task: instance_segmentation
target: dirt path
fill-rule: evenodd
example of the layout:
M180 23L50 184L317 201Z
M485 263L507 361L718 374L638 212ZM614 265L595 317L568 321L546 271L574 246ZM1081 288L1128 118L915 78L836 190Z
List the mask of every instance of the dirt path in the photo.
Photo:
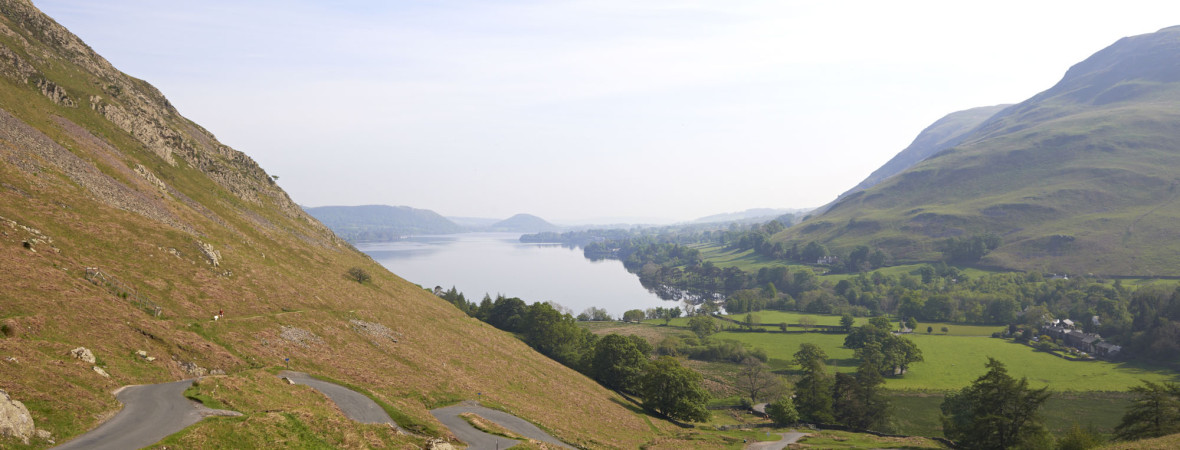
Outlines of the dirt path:
M796 442L808 434L804 433L793 431L786 433L777 433L783 438L778 441L770 441L753 443L746 446L745 449L758 450L780 450L785 448L789 445Z
M468 450L490 450L507 448L520 443L519 441L485 433L475 428L459 415L465 413L473 413L527 438L560 446L564 448L572 448L525 420L504 412L483 407L472 401L466 401L457 405L431 410L431 414L446 426L461 440L468 444Z
M61 449L117 449L140 448L150 445L197 422L210 415L241 415L231 411L212 410L184 397L183 392L193 383L192 379L162 384L129 386L116 390L116 398L125 405L118 414L98 427L56 448Z
M355 421L365 423L388 423L400 432L405 433L407 432L395 423L384 409L370 398L355 391L336 384L316 379L305 373L292 371L280 371L278 376L286 378L298 384L303 384L319 391L325 395L338 406L341 411L349 418Z

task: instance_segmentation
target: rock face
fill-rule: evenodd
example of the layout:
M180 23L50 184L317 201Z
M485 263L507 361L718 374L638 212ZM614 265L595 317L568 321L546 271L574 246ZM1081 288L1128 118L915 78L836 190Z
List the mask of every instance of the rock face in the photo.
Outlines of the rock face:
M22 402L13 399L4 391L0 389L0 435L10 436L18 438L25 444L29 444L29 438L35 433L35 428L33 420L27 409Z
M95 364L96 360L93 354L90 350L83 347L79 347L70 351L70 355L85 362L91 364Z
M178 364L181 369L186 373L192 376L197 377L202 377L208 374L207 369L201 367L195 363L191 362L179 362Z
M430 438L426 443L426 450L453 450L456 448L451 444L438 438Z

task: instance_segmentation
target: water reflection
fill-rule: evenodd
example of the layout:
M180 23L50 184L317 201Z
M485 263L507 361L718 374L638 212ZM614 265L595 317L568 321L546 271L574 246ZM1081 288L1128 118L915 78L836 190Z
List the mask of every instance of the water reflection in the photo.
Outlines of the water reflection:
M643 287L636 276L627 272L619 260L590 261L584 257L581 250L557 244L520 243L517 233L467 233L441 236L416 236L395 242L358 244L357 248L403 278L425 287L456 287L470 299L477 301L486 293L494 296L499 293L519 297L530 303L537 301L553 301L571 309L576 314L591 306L604 308L617 317L629 309L677 306L676 302L664 301Z

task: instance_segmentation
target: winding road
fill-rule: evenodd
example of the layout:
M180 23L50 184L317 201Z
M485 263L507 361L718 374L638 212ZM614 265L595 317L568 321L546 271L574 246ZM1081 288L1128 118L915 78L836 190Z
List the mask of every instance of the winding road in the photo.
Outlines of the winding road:
M766 441L749 444L744 448L751 450L780 450L785 448L789 445L796 442L803 437L808 435L804 433L793 431L786 433L777 433L783 438L777 441Z
M363 423L380 424L384 423L392 426L401 433L407 432L397 425L383 408L367 396L342 386L317 379L305 373L292 371L280 371L278 376L288 379L295 383L306 385L321 392L334 402L347 417L355 421Z
M473 401L465 401L457 405L431 410L430 413L447 427L461 440L468 444L468 450L483 450L504 449L520 443L519 441L485 433L475 428L459 415L465 413L473 413L522 436L535 440L567 448L574 448L563 443L540 429L531 423L513 415L500 411L484 407Z
M78 449L117 450L149 446L211 415L236 416L241 414L233 411L213 410L184 397L183 393L194 382L194 379L151 385L126 386L114 392L117 398L125 407L112 418L98 427L56 448L66 450ZM485 449L505 449L522 442L489 434L476 429L459 415L465 413L473 413L527 438L567 448L571 448L527 421L507 413L484 407L473 401L466 401L457 405L431 410L431 414L447 427L472 450ZM323 393L350 419L362 423L388 424L401 433L405 433L379 405L367 396L342 386L316 379L306 373L283 370L277 375L294 383L306 385Z
M231 411L212 410L184 397L183 392L192 384L193 379L152 385L127 386L116 391L116 398L125 405L118 414L98 427L56 448L61 449L121 450L148 446L211 415L238 415Z

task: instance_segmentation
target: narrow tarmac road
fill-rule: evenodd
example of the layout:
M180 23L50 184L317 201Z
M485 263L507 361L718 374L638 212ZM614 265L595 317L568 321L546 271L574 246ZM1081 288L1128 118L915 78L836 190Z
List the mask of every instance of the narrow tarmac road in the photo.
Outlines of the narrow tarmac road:
M406 433L388 414L382 407L365 395L339 385L317 379L305 373L292 371L280 371L278 376L289 379L298 384L306 385L321 392L334 402L347 417L357 422L377 424L385 423L391 425L402 433Z
M468 450L487 450L504 449L520 443L519 441L485 433L475 428L459 415L463 413L473 413L527 438L556 445L565 448L574 448L553 437L526 420L504 412L484 407L473 401L466 401L457 405L431 410L431 414L448 428L461 440L468 444Z
M796 442L803 437L808 435L805 433L804 433L794 431L786 433L777 433L783 438L778 441L769 441L753 443L746 446L745 448L751 450L781 450L785 448L789 445Z
M117 391L116 398L125 405L118 414L98 427L56 448L61 449L115 450L134 449L150 445L197 422L209 415L232 415L237 413L212 410L184 397L183 392L192 384L193 379L152 385L127 386Z

